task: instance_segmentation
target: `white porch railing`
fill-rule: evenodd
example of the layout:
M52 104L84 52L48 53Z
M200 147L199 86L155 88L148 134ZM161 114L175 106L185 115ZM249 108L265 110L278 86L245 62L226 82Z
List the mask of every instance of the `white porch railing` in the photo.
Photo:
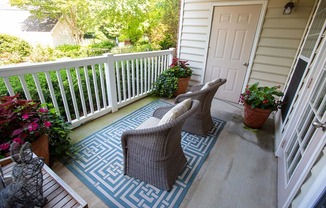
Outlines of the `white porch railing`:
M31 99L45 103L52 103L61 115L65 116L67 121L71 122L73 128L89 120L91 120L108 113L117 111L119 108L137 100L147 95L153 88L153 84L160 73L171 65L174 49L169 50L126 54L108 54L98 57L94 57L65 61L61 61L0 67L0 90L5 91L6 94L13 95L17 93L22 93L26 99Z

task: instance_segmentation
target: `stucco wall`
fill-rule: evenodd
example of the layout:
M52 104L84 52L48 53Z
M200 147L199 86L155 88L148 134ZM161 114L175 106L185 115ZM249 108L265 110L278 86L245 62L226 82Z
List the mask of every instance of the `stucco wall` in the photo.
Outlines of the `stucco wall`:
M283 15L283 8L287 1L281 0L272 0L268 2L266 14L254 59L251 74L250 72L249 83L253 83L257 81L265 85L283 85L286 81L299 45L313 6L314 1L308 0L299 0L291 15ZM183 8L183 13L181 13L181 22L179 44L179 58L189 60L190 66L195 70L190 85L192 85L202 81L206 64L207 49L209 41L212 11L216 2L238 2L236 1L216 1L194 0L184 0Z

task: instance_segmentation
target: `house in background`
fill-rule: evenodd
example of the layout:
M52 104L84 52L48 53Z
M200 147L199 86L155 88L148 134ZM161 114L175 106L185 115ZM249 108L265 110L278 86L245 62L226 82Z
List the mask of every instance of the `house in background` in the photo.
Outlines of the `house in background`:
M221 87L216 95L216 98L238 103L240 93L244 91L246 85L258 82L263 86L281 85L285 93L283 109L275 115L275 154L278 158L278 207L312 207L326 200L326 103L326 45L325 40L326 0L244 0L240 1L216 0L183 0L181 4L178 56L182 59L189 60L189 64L194 70L191 85L212 80L216 78L227 78L227 83ZM289 15L285 9L287 3L290 7L288 11L292 10Z
M29 11L22 10L16 7L13 7L10 5L8 0L0 0L0 33L7 34L19 37L26 41L32 45L36 45L39 44L45 46L49 46L53 47L64 44L75 44L72 33L65 21L59 20L50 19L50 18L42 20L37 19L31 15Z

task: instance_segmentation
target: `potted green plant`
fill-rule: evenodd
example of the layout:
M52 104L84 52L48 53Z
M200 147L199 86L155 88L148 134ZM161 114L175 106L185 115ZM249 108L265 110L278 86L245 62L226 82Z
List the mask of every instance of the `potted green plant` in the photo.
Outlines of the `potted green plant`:
M179 94L185 93L191 76L192 75L192 71L190 67L188 67L188 61L183 61L177 58L172 59L172 63L169 67L169 68L162 72L159 76L157 80L154 84L154 93L159 96L171 98L172 96L176 96Z
M18 94L14 96L0 96L0 158L3 158L8 151L12 142L16 142L22 144L27 141L31 143L33 147L33 151L39 156L44 157L47 164L49 165L49 155L54 156L59 156L61 157L69 155L70 145L69 138L70 128L70 124L64 121L62 117L58 114L51 104L42 104L29 100L18 99L19 95Z
M283 96L282 92L278 90L280 86L267 87L267 86L263 87L259 87L259 82L254 84L246 87L245 92L240 95L240 100L244 105L244 124L248 127L257 129L262 127L272 111L276 111L281 108L282 102L278 99L275 98Z

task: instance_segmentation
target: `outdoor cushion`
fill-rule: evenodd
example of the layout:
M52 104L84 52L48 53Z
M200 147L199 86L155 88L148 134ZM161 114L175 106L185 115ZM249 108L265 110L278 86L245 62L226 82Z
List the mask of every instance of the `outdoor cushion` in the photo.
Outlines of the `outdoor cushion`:
M151 117L146 120L140 125L135 129L145 129L154 127L158 126L158 124L160 121L161 120L155 117Z
M166 113L162 118L158 124L158 125L162 125L175 119L179 116L183 114L189 110L191 105L191 98L188 98L175 106Z

